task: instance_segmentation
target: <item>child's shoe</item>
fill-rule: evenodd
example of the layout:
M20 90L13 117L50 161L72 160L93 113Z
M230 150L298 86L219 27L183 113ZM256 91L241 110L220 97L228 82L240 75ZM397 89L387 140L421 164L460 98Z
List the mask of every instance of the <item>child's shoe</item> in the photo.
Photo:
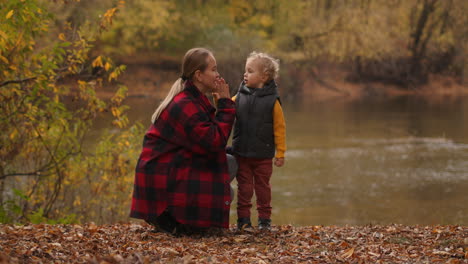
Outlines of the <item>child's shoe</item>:
M253 228L251 224L250 218L238 218L237 223L237 229L241 231L244 230L249 229L253 229Z
M269 219L259 218L258 220L259 226L258 224L258 229L261 230L270 231L271 229L271 219Z

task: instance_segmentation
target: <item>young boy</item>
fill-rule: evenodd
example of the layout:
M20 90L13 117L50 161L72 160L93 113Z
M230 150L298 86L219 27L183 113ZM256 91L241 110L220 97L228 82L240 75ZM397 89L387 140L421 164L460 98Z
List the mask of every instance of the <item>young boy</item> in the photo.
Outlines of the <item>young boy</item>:
M255 191L257 199L258 221L259 230L271 230L271 191L270 180L272 172L273 157L274 163L278 168L284 165L284 154L286 150L285 137L285 122L275 79L278 75L279 67L279 61L264 53L252 52L247 59L245 68L244 79L237 94L233 99L236 103L236 121L234 129L232 151L236 157L238 164L237 180L238 184L237 225L238 229L251 228L250 211L252 205L251 200Z

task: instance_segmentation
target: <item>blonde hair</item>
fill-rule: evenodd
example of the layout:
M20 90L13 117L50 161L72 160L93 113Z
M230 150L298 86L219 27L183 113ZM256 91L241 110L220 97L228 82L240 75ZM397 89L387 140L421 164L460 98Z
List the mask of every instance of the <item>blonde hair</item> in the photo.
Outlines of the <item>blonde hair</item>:
M162 111L166 108L176 95L183 91L184 87L185 80L192 80L194 74L197 70L204 71L207 66L207 59L209 56L213 56L211 51L207 49L203 48L193 48L186 52L182 62L181 77L175 81L166 97L160 104L155 111L151 119L153 124L159 117Z
M271 80L277 78L279 73L279 60L274 58L269 55L268 54L254 51L248 56L247 61L252 60L258 60L263 68L263 72L268 75L268 80Z

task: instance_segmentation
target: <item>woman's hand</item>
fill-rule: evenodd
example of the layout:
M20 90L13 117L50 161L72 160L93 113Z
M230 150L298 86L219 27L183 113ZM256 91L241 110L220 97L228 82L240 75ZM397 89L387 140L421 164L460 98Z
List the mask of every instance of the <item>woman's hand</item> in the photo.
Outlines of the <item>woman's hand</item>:
M217 100L221 98L230 98L230 95L229 86L222 77L221 77L216 80L216 91L212 93L213 97Z

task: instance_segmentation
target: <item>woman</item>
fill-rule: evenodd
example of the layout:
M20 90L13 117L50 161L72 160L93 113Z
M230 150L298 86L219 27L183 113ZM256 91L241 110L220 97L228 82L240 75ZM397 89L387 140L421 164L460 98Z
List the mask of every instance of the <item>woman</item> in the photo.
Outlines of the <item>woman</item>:
M143 149L137 164L130 217L143 219L164 231L174 234L181 234L196 229L212 227L228 228L230 203L231 203L229 179L225 149L235 117L235 103L230 99L229 88L218 72L215 58L209 50L202 48L193 48L185 54L182 65L182 75L173 85L167 96L152 115L152 123L144 138ZM217 110L211 105L204 93L214 93L217 98Z

